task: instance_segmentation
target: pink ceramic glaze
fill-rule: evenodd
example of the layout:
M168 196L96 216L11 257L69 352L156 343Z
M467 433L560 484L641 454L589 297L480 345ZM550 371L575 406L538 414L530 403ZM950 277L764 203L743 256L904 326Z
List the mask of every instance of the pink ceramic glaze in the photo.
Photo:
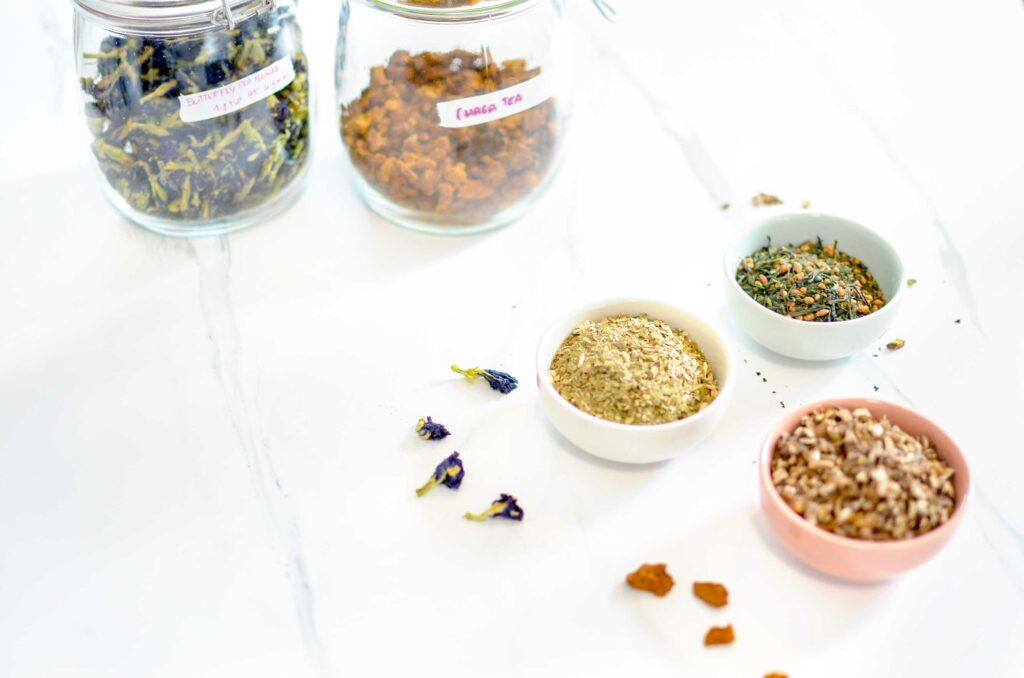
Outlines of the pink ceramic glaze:
M913 568L928 560L946 544L960 523L971 491L970 475L967 463L959 447L938 425L918 413L896 404L868 398L841 398L816 402L791 411L774 426L764 441L759 458L759 480L762 510L773 532L797 558L816 569L839 578L863 582L884 581ZM891 422L912 435L925 435L935 446L939 454L955 471L956 505L950 520L928 533L908 540L895 542L872 542L843 537L813 526L788 506L778 493L771 480L770 463L777 441L783 433L794 430L803 416L826 407L867 408L876 417L886 416Z

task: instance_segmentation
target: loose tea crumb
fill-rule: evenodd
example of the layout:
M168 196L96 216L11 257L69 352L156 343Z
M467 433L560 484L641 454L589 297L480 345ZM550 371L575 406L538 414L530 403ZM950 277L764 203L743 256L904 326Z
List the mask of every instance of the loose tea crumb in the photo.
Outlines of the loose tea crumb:
M776 672L771 673L767 674L763 678L789 678L787 674Z
M918 283L917 279L911 278L907 280L907 283L908 287L911 287Z
M752 199L752 206L757 207L783 204L783 201L775 195L767 194L762 192L756 195Z
M730 203L727 202L722 204L720 209L723 211L728 210L730 207Z
M809 208L811 204L809 200L803 200L801 206L802 209L807 209Z
M649 592L660 597L664 596L674 587L674 581L667 571L666 563L658 564L643 564L635 571L627 575L626 580L629 585L635 589Z
M539 186L552 164L561 132L554 99L508 117L460 129L440 127L436 106L438 102L475 96L525 82L540 74L540 68L530 68L524 59L511 59L497 63L489 50L481 53L461 50L412 54L402 50L393 53L386 64L372 67L370 81L359 97L342 106L341 133L355 168L373 188L402 207L443 215L447 224L471 223L487 218L514 203Z
M954 324L961 324L961 319L956 319L954 322Z
M772 481L781 496L792 509L813 525L841 536L871 541L890 541L912 538L928 532L949 520L955 506L954 470L940 458L934 446L926 437L910 435L884 417L876 420L868 409L827 408L804 416L795 431L780 436L771 461Z
M550 367L550 376L555 389L574 406L594 416L619 423L648 425L672 422L691 416L707 407L718 395L718 383L702 351L683 331L672 327L665 322L642 316L621 315L582 323L566 338L555 354Z
M829 322L853 319L873 313L883 307L886 302L885 296L874 277L860 259L853 257L838 249L838 242L825 246L820 238L798 245L773 246L769 237L766 246L752 253L738 265L735 279L743 291L762 306L787 317L805 321Z
M735 635L731 624L724 627L711 627L706 633L704 641L705 646L721 645L734 643Z
M898 338L894 339L886 344L886 347L891 350L898 350L904 347L906 343L904 339Z
M725 606L728 602L728 590L721 584L709 582L693 582L693 589L694 594L709 605L716 608Z

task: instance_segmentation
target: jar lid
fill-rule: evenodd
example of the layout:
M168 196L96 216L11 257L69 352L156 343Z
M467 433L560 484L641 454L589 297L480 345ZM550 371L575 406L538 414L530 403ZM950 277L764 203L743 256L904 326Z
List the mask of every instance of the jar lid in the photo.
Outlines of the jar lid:
M232 28L239 22L261 12L271 11L276 8L276 0L73 0L78 8L101 19L123 27L141 29L150 28L157 30L177 29L205 25L222 26Z
M453 19L486 16L492 18L518 12L538 4L544 0L369 0L371 4L388 11L409 16L432 17L439 19Z

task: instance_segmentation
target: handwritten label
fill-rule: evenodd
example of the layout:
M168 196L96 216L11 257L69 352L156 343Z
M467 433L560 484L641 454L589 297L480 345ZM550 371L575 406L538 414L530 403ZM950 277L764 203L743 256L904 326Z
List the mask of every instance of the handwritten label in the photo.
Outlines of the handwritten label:
M552 81L549 74L539 74L531 79L501 90L471 97L441 102L436 105L440 124L444 128L457 128L477 125L504 118L529 109L542 103L552 96Z
M186 122L197 122L237 111L251 104L264 99L289 85L295 78L294 66L290 57L285 57L259 71L222 87L192 94L179 95L181 119Z

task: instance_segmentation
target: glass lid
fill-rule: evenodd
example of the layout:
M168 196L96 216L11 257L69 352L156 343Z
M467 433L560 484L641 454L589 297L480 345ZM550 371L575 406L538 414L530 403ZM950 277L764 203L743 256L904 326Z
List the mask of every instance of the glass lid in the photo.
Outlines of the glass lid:
M120 25L139 27L150 26L164 28L189 26L199 24L223 25L232 27L238 22L260 12L273 11L276 7L276 0L74 0L75 4L82 10L99 18Z

